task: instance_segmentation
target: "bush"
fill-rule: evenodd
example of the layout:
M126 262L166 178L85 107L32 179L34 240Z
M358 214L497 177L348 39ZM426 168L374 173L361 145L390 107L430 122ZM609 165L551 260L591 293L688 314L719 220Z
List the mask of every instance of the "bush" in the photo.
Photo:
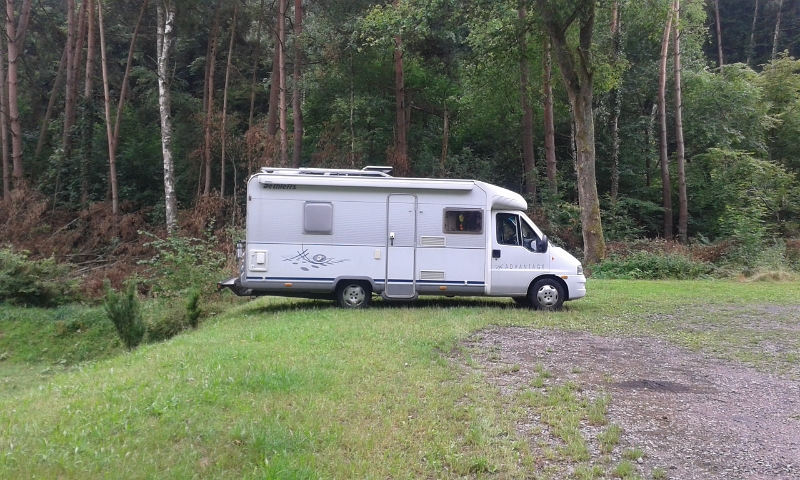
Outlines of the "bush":
M0 301L4 301L14 304L47 307L52 307L80 300L77 280L69 279L70 267L56 263L54 258L39 260L29 260L26 252L15 253L9 248L1 248L0 253Z
M199 306L200 293L201 293L198 289L194 289L189 292L186 308L187 312L187 317L189 325L193 328L197 328L200 316L202 312Z
M712 274L714 270L713 266L707 263L693 260L687 257L675 254L659 255L647 252L641 251L632 254L627 257L613 257L592 268L592 277L599 278L644 279L652 280L657 279L693 279Z
M144 337L146 329L141 317L136 291L136 286L135 282L129 282L124 292L120 293L115 292L110 286L110 282L106 282L106 298L104 302L104 308L108 317L114 325L121 339L127 348L131 350L140 344Z
M226 261L226 255L213 248L217 237L211 237L206 241L194 238L176 236L160 239L146 232L139 232L145 235L149 235L155 239L145 245L156 249L158 253L151 259L139 263L148 265L152 278L152 292L157 295L182 295L191 289L196 288L210 292L214 286Z
M159 342L167 340L179 334L185 330L187 326L182 314L179 309L172 309L153 317L149 317L146 326L148 342Z

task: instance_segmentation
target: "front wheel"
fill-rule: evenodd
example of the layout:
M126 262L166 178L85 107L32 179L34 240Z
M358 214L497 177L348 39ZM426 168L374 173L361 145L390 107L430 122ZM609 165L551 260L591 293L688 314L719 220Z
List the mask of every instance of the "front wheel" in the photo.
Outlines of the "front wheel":
M556 279L546 278L536 282L531 289L529 293L529 301L532 307L539 310L547 310L551 311L558 310L562 307L565 296L563 287Z
M366 308L370 305L372 297L372 291L371 287L367 282L349 281L344 281L337 290L337 301L342 308L355 309Z

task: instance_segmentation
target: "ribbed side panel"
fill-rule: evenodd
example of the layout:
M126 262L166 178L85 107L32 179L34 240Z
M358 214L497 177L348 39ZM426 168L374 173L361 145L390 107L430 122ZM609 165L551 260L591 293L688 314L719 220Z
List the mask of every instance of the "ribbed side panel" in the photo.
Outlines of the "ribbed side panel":
M445 272L443 271L421 270L420 273L420 280L445 280Z
M446 241L445 237L429 236L420 236L420 246L427 247L442 247L446 246Z

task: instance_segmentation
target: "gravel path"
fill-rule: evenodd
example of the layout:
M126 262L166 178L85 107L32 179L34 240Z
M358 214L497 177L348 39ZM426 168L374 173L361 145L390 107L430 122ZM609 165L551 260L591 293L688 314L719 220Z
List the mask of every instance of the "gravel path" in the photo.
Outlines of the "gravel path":
M800 382L762 373L742 365L716 359L676 347L664 341L650 338L622 338L600 337L582 333L516 328L498 328L479 332L465 343L481 353L472 356L483 366L489 381L499 386L504 395L510 395L529 385L538 365L550 372L557 383L572 381L590 396L608 392L612 399L608 409L608 421L622 426L624 433L612 456L617 462L621 451L639 447L645 454L637 463L638 474L651 479L654 470L665 472L670 479L800 479ZM530 435L535 418L528 418L519 425L521 435ZM534 447L539 439L531 438Z

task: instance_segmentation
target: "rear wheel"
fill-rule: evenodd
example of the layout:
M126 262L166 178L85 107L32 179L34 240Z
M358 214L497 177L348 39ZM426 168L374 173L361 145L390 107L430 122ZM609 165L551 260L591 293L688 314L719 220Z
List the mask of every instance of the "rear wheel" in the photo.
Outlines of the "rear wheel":
M529 301L532 307L539 310L558 310L562 307L565 297L564 289L557 280L550 278L546 278L536 282L531 289L528 296Z
M370 305L372 297L372 290L369 282L353 281L343 281L337 290L336 300L342 308L357 309L366 308Z

